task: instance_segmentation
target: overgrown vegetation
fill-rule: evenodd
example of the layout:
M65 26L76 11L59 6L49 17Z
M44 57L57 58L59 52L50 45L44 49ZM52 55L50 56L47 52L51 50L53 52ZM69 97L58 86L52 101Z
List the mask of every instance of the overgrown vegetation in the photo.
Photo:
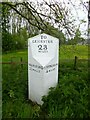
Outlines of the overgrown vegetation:
M89 87L87 78L88 74L87 70L86 72L82 70L83 71L77 71L79 70L75 71L71 70L70 72L70 70L63 73L61 70L60 74L59 83L57 87L56 88L52 88L50 91L48 96L43 97L44 104L43 104L41 108L42 108L42 111L46 111L46 112L45 116L50 118L54 117L52 118L85 118L89 117L88 102L88 87Z
M78 68L81 67L80 69L75 70L73 69L73 65L74 61L72 59L70 62L64 61L64 59L68 59L70 56L70 59L74 58L75 54L76 55L80 58L82 58L87 59L88 57L87 53L88 47L86 46L74 46L74 50L72 46L62 46L60 50L60 54L59 55L60 59L59 76L59 82L56 88L50 88L50 92L49 92L48 96L43 96L43 102L44 102L42 106L40 106L28 100L28 79L27 68L27 64L26 64L22 66L18 64L10 64L12 65L3 64L2 73L3 80L2 93L3 101L2 106L3 104L2 111L3 119L6 118L68 118L66 119L75 118L88 118L90 117L89 100L89 87L90 83L88 77L88 65L87 61L79 62L78 63ZM3 57L3 62L6 62L11 61L11 57L13 61L20 61L21 56L23 60L23 61L27 61L27 51L17 51L17 52L5 54L1 57ZM63 69L64 67L66 68L70 67L70 69Z

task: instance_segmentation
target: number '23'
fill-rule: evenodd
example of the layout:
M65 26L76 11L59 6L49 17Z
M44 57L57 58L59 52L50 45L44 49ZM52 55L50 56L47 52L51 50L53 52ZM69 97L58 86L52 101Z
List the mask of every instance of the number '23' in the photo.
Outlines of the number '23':
M38 49L41 50L47 50L47 45L38 45Z

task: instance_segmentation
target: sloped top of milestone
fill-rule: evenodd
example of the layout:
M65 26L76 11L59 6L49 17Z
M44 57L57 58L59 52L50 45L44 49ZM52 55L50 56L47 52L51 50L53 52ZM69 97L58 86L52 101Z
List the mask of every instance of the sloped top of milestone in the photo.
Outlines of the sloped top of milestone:
M34 39L38 40L37 39L42 40L45 39L43 40L47 39L45 40L49 39L54 40L52 39L58 40L58 38L52 36L44 33L37 35L33 37L29 38L30 41L30 39Z

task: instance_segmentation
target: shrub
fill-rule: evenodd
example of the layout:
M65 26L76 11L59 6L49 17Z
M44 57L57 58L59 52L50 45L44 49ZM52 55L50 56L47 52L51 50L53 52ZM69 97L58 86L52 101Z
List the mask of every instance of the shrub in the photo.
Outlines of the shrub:
M45 112L45 116L51 118L51 117L54 118L85 118L90 117L89 113L88 104L88 86L86 81L82 79L79 75L70 74L66 74L61 80L60 78L60 81L56 88L51 88L49 92L48 96L43 96L43 99L42 99L44 103L43 104L41 108L43 112L44 110Z

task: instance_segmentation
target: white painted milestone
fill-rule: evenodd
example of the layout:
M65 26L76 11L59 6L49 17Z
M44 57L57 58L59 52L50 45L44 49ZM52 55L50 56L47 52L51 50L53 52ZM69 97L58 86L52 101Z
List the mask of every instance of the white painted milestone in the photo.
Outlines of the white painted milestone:
M42 105L43 104L42 100L42 96L47 95L48 92L50 87L55 87L57 85L58 81L58 54L59 44L59 40L56 38L49 35L42 33L44 34L40 34L34 37L28 39L28 83L29 95L29 99L33 101L33 102L37 102L37 103Z

